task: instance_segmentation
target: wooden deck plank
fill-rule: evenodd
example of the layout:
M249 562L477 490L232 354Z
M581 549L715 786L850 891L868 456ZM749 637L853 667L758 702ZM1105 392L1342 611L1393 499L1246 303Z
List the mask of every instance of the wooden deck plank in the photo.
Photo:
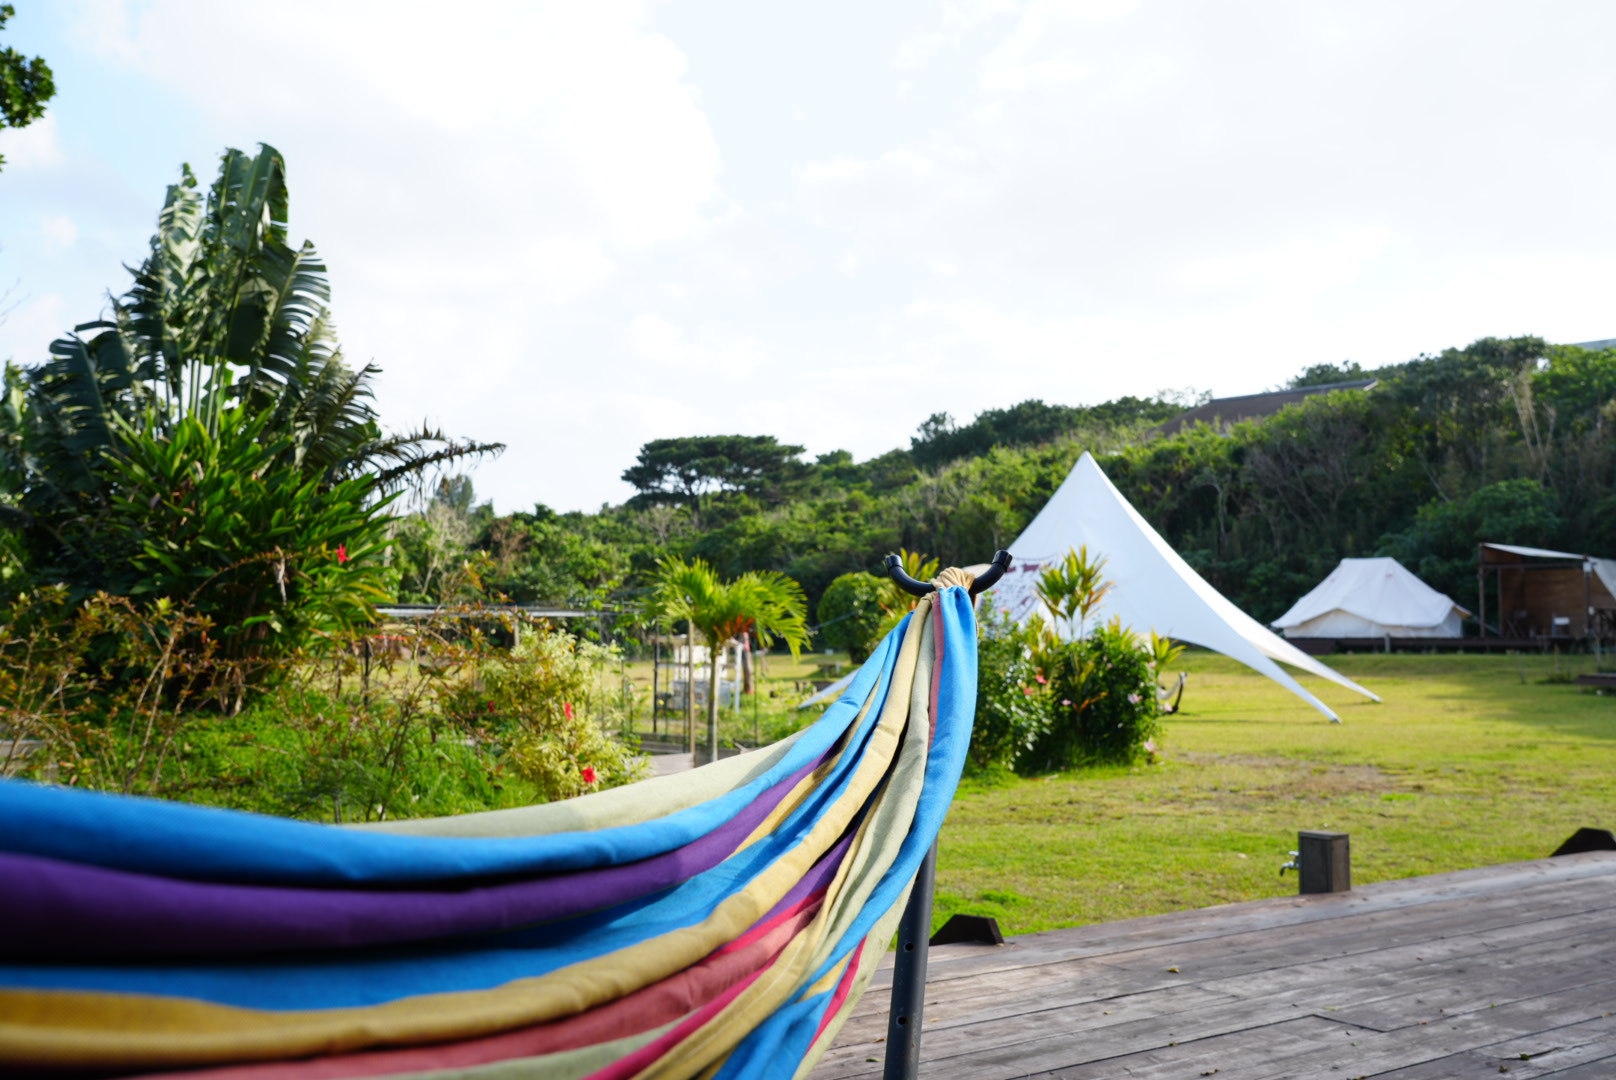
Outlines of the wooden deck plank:
M1188 942L1066 960L1029 963L1023 967L987 972L970 978L929 980L927 1002L944 1005L974 1001L1003 1002L1007 996L1040 996L1082 983L1100 989L1116 979L1113 968L1148 973L1184 966L1207 951L1234 955L1236 967L1283 968L1288 964L1366 954L1402 943L1422 946L1430 939L1446 943L1414 951L1409 957L1417 961L1462 949L1475 933L1519 928L1529 936L1536 933L1552 934L1551 918L1569 918L1584 925L1604 925L1616 909L1616 892L1602 885L1598 896L1583 896L1570 889L1537 898L1529 911L1518 904L1494 912L1478 906L1444 910L1390 927L1357 925L1359 916L1346 916L1334 923L1347 928L1345 933L1321 934L1308 923L1300 940L1286 928ZM873 991L862 1002L859 1014L885 1013L883 1000ZM1490 946L1502 945L1504 937L1485 939ZM1122 980L1142 990L1131 973ZM1197 973L1205 980L1214 974L1204 968ZM1355 934L1363 935L1363 942L1352 941Z
M1567 1070L1579 1070L1586 1066L1599 1066L1596 1075L1608 1078L1616 1075L1616 1017L1605 1017L1508 1040L1424 1063L1383 1073L1378 1080L1465 1080L1482 1077L1497 1078L1505 1068L1512 1080L1534 1080L1539 1077L1558 1077L1567 1075Z
M1476 933L1396 945L1394 957L1372 948L1343 958L1331 946L1311 953L1308 942L1290 942L1274 951L1238 950L1218 964L1169 963L1178 956L1171 951L1140 970L1132 966L1118 970L1101 957L992 974L970 982L958 981L927 990L927 1031L1023 1013L1193 984L1226 995L1248 998L1326 985L1339 993L1336 1006L1374 999L1345 993L1352 977L1363 972L1386 983L1385 997L1428 982L1450 983L1454 964L1474 963L1466 958L1483 956L1494 966L1536 961L1558 965L1592 954L1605 954L1616 939L1616 906L1580 923L1573 919L1518 922ZM862 1034L884 1035L885 1008L878 998L871 1012L855 1014L842 1033L844 1042Z
M1373 884L1348 893L1288 897L1226 905L1014 937L1003 947L953 946L938 949L930 967L929 983L1063 960L1244 933L1269 933L1280 928L1354 916L1375 917L1454 899L1481 906L1492 896L1509 906L1510 897L1540 885L1549 890L1589 879L1610 879L1616 866L1616 853L1599 852ZM891 957L887 956L875 978L890 985Z
M1595 1067L1616 1078L1616 1031L1608 1014L1616 1010L1616 853L1600 852L1362 887L1350 894L1261 901L1014 938L1005 947L957 946L936 950L928 984L921 1075L962 1080L1007 1080L1035 1075L1077 1077L1233 1075L1245 1077L1397 1075L1406 1080L1439 1075L1444 1061L1460 1076L1485 1067L1534 1076ZM853 1080L882 1074L887 990L875 984L812 1075L815 1080Z
M1333 1071L1352 1076L1375 1076L1414 1064L1465 1051L1471 1051L1512 1038L1537 1035L1600 1017L1611 1007L1616 984L1605 983L1535 997L1507 1005L1476 1010L1427 1027L1401 1029L1390 1032L1364 1032L1352 1046L1304 1059L1278 1057L1267 1071L1251 1072L1252 1080L1274 1080L1301 1075L1326 1075Z
M1302 1017L1261 1028L1249 1029L1101 1061L1086 1063L1037 1075L1038 1080L1091 1080L1124 1076L1134 1080L1178 1080L1185 1077L1213 1076L1232 1077L1260 1065L1276 1052L1300 1056L1329 1050L1354 1035L1350 1028L1313 1017Z

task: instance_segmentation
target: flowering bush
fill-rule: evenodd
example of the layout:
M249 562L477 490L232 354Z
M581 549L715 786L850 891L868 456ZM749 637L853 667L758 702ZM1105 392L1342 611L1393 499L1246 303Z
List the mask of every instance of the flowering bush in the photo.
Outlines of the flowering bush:
M1049 645L1044 655L1049 679L1050 723L1047 733L1032 746L1027 763L1038 769L1055 769L1093 763L1123 763L1135 760L1159 731L1154 658L1117 619L1082 640Z
M503 759L514 773L535 785L541 798L554 801L644 778L646 761L633 747L611 736L588 708L576 707L590 701L602 706L610 699L598 691L598 667L616 658L616 650L581 641L564 632L533 628L524 631L521 646L500 659L490 659L461 676L445 693L444 713L457 727L475 737L498 742L504 749Z
M979 671L976 714L968 755L973 768L986 769L996 765L1013 768L1049 729L1049 696L1042 691L1047 680L1035 661L1036 638L1033 632L984 606L978 655Z

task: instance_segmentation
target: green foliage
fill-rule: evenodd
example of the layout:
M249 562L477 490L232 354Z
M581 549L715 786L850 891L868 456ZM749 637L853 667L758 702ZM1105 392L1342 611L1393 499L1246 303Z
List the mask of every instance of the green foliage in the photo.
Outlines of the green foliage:
M773 436L720 435L652 440L641 447L636 464L623 472L622 478L639 490L643 502L676 500L699 512L705 495L722 490L745 492L778 503L784 486L800 475L803 467L797 459L804 447L780 444Z
M630 557L616 535L579 513L558 514L541 505L530 514L515 514L490 522L477 543L490 556L489 587L517 602L540 602L597 607L605 606L613 591L623 583L630 571Z
M50 68L41 57L27 58L12 47L0 49L0 128L23 128L44 116L46 102L54 96L55 88L53 75ZM0 31L15 13L13 4L0 4ZM0 168L4 167L4 158L0 156Z
M654 617L664 625L687 622L712 649L743 633L750 633L761 648L769 648L777 638L787 645L794 657L807 642L806 600L800 585L783 575L766 571L749 573L727 582L721 579L708 564L699 559L688 562L670 557L661 562L650 605Z
M1103 575L1106 559L1103 555L1090 556L1086 544L1074 550L1069 550L1060 562L1043 570L1035 587L1036 593L1058 625L1063 624L1072 630L1079 639L1086 636L1088 615L1101 605L1113 586Z
M120 591L136 598L155 596L178 600L210 622L226 656L282 655L314 639L352 631L371 622L374 604L387 598L387 576L382 561L387 523L370 478L345 479L328 486L285 464L286 434L267 432L267 417L252 418L241 408L225 411L212 431L195 415L181 419L163 437L149 426L122 434L122 453L107 464L111 498L107 522L99 532L109 554L126 563L127 576Z
M984 410L968 425L957 426L949 413L935 413L922 423L911 441L910 454L916 464L929 469L961 458L981 456L995 447L1015 447L1045 444L1085 427L1135 427L1162 422L1182 411L1179 406L1166 400L1125 397L1100 406L1082 407L1050 405L1033 398L1008 408Z
M856 572L838 576L824 592L816 607L818 626L817 637L820 644L826 647L847 650L853 663L862 663L879 640L879 632L885 614L882 602L888 595L882 579L868 573Z
M353 371L344 362L332 334L326 268L311 244L288 245L286 168L278 152L265 145L256 156L227 150L216 182L204 196L188 166L168 193L148 255L136 270L130 291L112 300L110 317L82 325L52 345L50 361L29 369L8 367L0 425L0 472L10 490L10 508L0 522L20 530L36 579L65 582L83 595L116 583L123 568L107 558L105 540L121 474L108 465L126 454L130 433L165 441L183 424L199 423L214 436L226 418L257 417L274 448L273 468L292 470L326 488L367 476L377 491L395 491L425 470L465 456L497 451L498 446L451 440L430 429L399 436L383 432L370 402L374 366Z
M475 507L475 491L470 479L464 475L441 479L432 496L421 510L394 522L392 556L398 575L398 599L402 602L443 604L468 601L476 597L456 595L456 588L468 575L458 572L465 566L480 529L493 519L492 506Z
M7 740L6 770L64 783L126 793L161 794L170 782L183 735L195 726L200 707L215 697L220 688L240 684L254 672L244 661L224 658L208 633L210 619L163 599L143 604L101 594L76 603L65 588L56 585L17 596L0 627L0 738ZM25 758L17 759L23 746L32 748Z
M1326 362L1311 365L1285 383L1287 388L1292 389L1330 385L1344 382L1361 380L1368 377L1368 373L1357 362L1348 360L1338 364Z
M1554 495L1534 479L1518 479L1497 482L1473 492L1460 501L1434 500L1420 507L1411 526L1384 539L1381 551L1396 558L1429 584L1456 597L1466 595L1474 585L1476 569L1476 545L1478 538L1508 537L1511 543L1534 546L1550 543L1560 530L1562 521L1556 511Z
M984 608L978 652L978 684L976 710L968 756L972 769L980 774L996 767L1015 769L1051 730L1050 696L1042 691L1046 678L1034 657L1042 644L1036 632L1014 622L988 604Z
M621 699L604 685L617 654L541 626L525 628L521 650L505 654L479 629L501 616L467 609L371 638L352 635L322 653L245 661L227 658L207 632L212 621L177 603L100 596L78 603L60 586L23 595L0 627L0 762L7 771L41 780L337 822L455 813L557 798L627 782L644 773L634 749L606 734L622 724ZM247 681L240 671L249 664L257 675L272 668L269 688L236 714L205 708L217 689Z
M621 728L623 718L610 715L610 699L599 692L601 668L616 661L617 651L541 628L529 628L523 634L521 646L502 658L489 657L457 678L445 693L444 714L455 730L477 739L493 739L506 747L506 765L528 783L543 800L556 800L635 781L644 777L647 765L634 748L607 735L607 728Z
M1127 763L1135 760L1159 732L1156 669L1150 650L1141 647L1130 630L1114 620L1083 639L1063 643L1043 654L1048 681L1050 722L1048 732L1033 745L1025 763L1035 770L1067 769L1078 765Z

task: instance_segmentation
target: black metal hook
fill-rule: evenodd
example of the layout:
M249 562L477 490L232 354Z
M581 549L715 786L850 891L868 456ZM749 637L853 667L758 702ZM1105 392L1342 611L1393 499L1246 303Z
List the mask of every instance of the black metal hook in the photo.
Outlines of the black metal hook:
M889 576L903 589L912 595L923 596L935 591L935 585L912 578L903 568L902 560L897 554L889 554L884 560ZM1001 549L994 554L989 569L975 579L968 593L973 599L996 584L1007 570L1012 560L1011 552Z

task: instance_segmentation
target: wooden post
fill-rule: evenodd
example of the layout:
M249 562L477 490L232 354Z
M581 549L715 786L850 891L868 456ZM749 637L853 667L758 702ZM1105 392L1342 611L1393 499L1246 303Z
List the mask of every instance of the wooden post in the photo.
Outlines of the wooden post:
M1350 853L1349 834L1312 831L1302 831L1298 833L1299 892L1303 894L1345 892L1351 889Z
M1485 638L1486 632L1485 565L1483 561L1484 548L1478 543L1478 606L1480 626L1480 637ZM1502 636L1502 623L1500 629L1500 636Z
M756 689L754 665L752 661L752 651L750 633L744 630L740 636L742 652L742 693L756 695Z
M695 709L694 678L693 627L687 623L686 644L686 710L686 744L687 752L694 753L694 735Z
M652 634L653 648L653 691L651 701L651 732L654 737L657 733L657 716L659 681L660 645L660 635Z
M1584 573L1584 637L1591 635L1593 628L1593 609L1591 597L1591 562L1585 557L1583 565Z

